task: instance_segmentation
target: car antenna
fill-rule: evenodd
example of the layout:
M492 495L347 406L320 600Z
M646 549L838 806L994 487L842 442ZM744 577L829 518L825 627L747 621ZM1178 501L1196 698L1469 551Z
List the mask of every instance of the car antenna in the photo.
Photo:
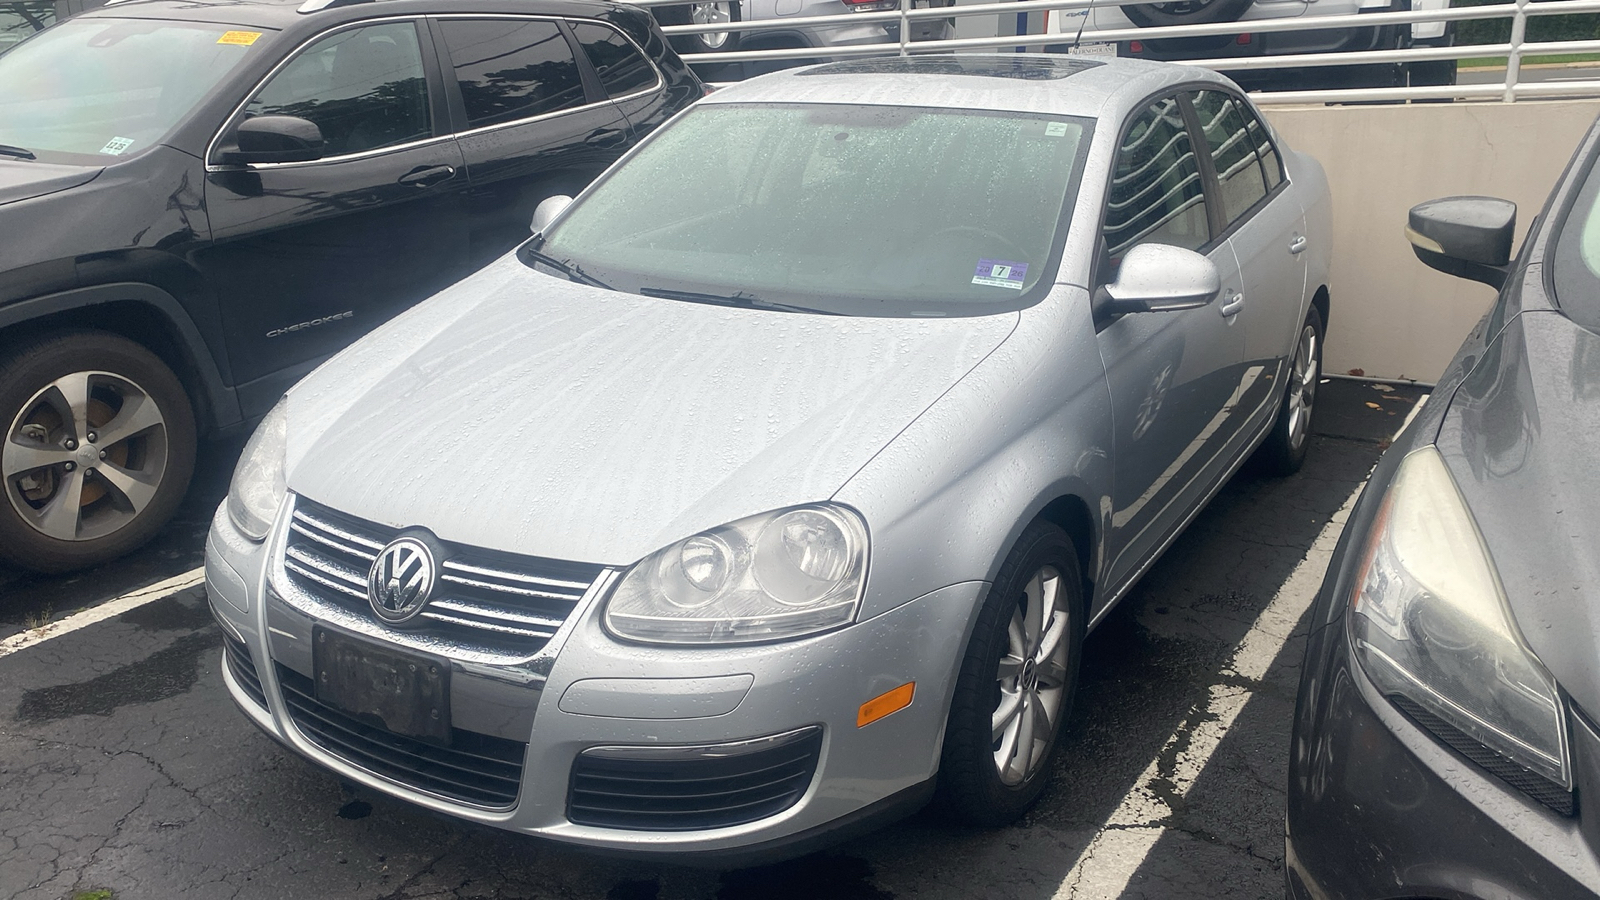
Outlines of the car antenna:
M1081 43L1081 38L1085 28L1094 8L1095 0L1090 0L1088 7L1085 10L1084 16L1071 46L1072 49L1078 49Z

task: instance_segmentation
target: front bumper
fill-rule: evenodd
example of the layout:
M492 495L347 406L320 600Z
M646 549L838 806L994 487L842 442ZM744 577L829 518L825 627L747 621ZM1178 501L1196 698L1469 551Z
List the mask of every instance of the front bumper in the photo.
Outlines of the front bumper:
M1600 890L1600 807L1583 801L1600 797L1600 733L1578 713L1569 716L1579 803L1576 815L1562 816L1454 752L1380 695L1352 657L1342 617L1311 634L1292 747L1286 821L1286 876L1291 900L1416 897L1485 900L1508 898L1594 898Z
M512 666L450 658L452 725L494 741L522 743L519 785L510 804L468 803L440 795L351 753L333 753L295 722L312 676L308 647L314 626L330 627L284 602L272 560L283 544L287 512L265 545L252 544L236 532L220 508L207 541L207 585L213 612L234 645L249 654L249 671L229 663L224 678L237 704L255 724L298 753L351 781L463 819L600 850L637 854L739 859L748 853L779 855L803 852L846 826L872 824L925 800L937 768L945 717L961 651L984 585L974 582L943 588L866 622L812 638L765 646L689 649L628 646L608 637L600 623L600 603L616 574L603 575L538 657ZM572 820L572 774L580 754L598 747L668 748L743 742L810 728L821 729L814 770L794 804L756 821L724 827L653 830L580 824ZM864 727L856 727L861 703L908 682L917 684L912 705Z

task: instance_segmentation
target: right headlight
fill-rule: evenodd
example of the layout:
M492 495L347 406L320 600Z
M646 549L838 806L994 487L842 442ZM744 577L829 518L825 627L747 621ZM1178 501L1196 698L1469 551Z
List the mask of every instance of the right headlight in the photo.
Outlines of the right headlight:
M853 621L860 600L867 562L867 532L859 515L846 507L822 503L756 515L685 538L641 560L627 571L605 607L605 627L618 637L645 642L676 644L731 644L792 639L835 628Z
M264 539L286 494L284 463L287 424L286 419L286 401L280 400L261 422L248 441L235 470L226 502L229 517L236 528L251 540L259 542Z
M1563 787L1571 788L1563 704L1553 677L1525 645L1514 622L1486 546L1439 452L1430 446L1412 452L1401 463L1374 524L1353 595L1351 629L1355 654L1367 676L1390 699L1407 701L1500 756Z

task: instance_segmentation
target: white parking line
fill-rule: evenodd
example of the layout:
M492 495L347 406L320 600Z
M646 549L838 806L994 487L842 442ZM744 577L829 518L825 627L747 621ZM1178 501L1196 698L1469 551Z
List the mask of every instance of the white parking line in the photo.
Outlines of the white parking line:
M0 642L0 658L123 613L202 583L204 579L204 567L197 568L129 593L39 628L30 629Z
M1227 685L1213 685L1206 705L1194 709L1169 736L1161 752L1141 773L1133 790L1127 795L1071 869L1053 896L1059 900L1071 898L1115 898L1121 896L1176 812L1172 806L1189 792L1254 692L1238 685L1236 680L1261 681L1315 597L1341 531L1365 483L1354 490L1316 538L1312 546L1250 628L1221 674L1239 676ZM1176 753L1171 773L1161 772L1162 763Z
M1229 685L1212 685L1206 705L1195 708L1170 734L1161 751L1141 773L1134 786L1079 857L1054 894L1054 900L1108 900L1122 896L1175 814L1174 804L1187 796L1253 693L1251 688L1238 686L1237 681L1258 682L1263 679L1316 596L1340 534L1366 483L1363 479L1319 533L1306 554L1248 630L1222 674L1236 676ZM1395 434L1396 438L1415 419L1430 395L1423 395ZM1170 773L1162 772L1163 761L1175 756Z

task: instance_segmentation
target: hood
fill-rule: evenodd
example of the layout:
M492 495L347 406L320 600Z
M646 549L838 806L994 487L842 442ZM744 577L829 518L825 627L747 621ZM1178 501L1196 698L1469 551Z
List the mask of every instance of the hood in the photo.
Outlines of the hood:
M388 324L318 369L290 393L287 483L293 491L336 509L393 527L423 525L445 540L517 553L606 564L628 564L684 536L755 513L831 497L855 471L1013 332L1019 314L953 319L856 318L727 308L602 290L535 273L508 256Z
M1517 623L1527 643L1571 697L1592 716L1600 715L1600 503L1600 468L1593 464L1594 448L1600 445L1600 338L1554 311L1523 313L1510 321L1456 390L1436 441L1482 532Z
M88 182L103 171L102 167L73 166L52 164L29 160L19 160L0 157L0 205L41 196L79 186Z

